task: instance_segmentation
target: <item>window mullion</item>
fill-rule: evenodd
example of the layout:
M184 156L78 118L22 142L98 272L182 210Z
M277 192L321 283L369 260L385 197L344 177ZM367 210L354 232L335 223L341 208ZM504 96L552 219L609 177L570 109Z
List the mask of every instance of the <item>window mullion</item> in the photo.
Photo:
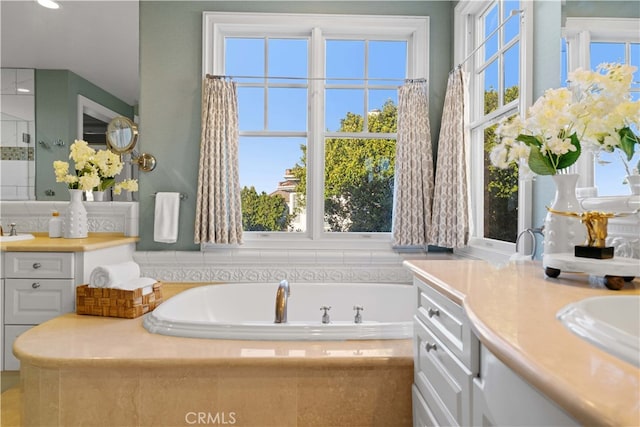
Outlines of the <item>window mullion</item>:
M325 119L324 96L324 50L324 39L320 28L314 28L311 33L310 48L310 62L309 71L311 78L309 85L310 89L309 118L309 138L307 152L307 229L311 231L310 237L314 240L320 239L323 231L324 207L323 195L324 191L324 136L323 132Z

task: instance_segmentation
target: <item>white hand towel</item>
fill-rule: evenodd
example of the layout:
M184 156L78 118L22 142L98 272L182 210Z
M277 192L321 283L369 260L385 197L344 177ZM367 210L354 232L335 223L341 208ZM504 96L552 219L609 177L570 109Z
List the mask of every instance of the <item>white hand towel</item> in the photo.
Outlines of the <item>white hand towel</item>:
M93 269L90 275L89 284L90 287L101 288L113 287L122 283L125 283L140 277L140 269L138 264L133 261L121 262L123 263L99 266Z
M115 289L127 290L131 291L136 289L143 288L142 295L147 295L153 291L153 286L157 281L156 279L145 277L138 277L121 283L114 286Z
M155 200L154 233L154 241L165 243L176 243L178 235L179 214L180 194L176 192L157 192Z

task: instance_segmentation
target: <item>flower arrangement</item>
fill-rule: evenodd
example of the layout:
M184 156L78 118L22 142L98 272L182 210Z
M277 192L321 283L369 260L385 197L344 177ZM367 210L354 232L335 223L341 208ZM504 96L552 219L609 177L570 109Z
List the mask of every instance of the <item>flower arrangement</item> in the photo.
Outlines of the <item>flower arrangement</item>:
M490 152L490 160L496 167L505 168L514 163L526 168L539 175L554 175L574 164L578 159L583 148L587 149L609 151L620 150L626 159L625 164L633 157L636 146L640 146L640 139L631 129L640 125L640 101L630 101L630 88L635 67L626 65L605 63L598 66L596 71L578 69L569 74L570 88L548 89L528 111L528 117L523 121L518 117L501 121L495 133L502 140Z
M113 190L114 194L120 194L122 190L135 191L139 190L137 180L130 179L115 183L115 176L122 171L123 165L120 156L108 150L95 150L88 146L88 142L81 140L75 140L70 149L69 159L74 161L75 174L70 174L69 171L70 166L68 162L62 161L54 161L53 166L56 178L56 182L63 182L67 184L69 189L79 189L85 191L104 191L113 186Z

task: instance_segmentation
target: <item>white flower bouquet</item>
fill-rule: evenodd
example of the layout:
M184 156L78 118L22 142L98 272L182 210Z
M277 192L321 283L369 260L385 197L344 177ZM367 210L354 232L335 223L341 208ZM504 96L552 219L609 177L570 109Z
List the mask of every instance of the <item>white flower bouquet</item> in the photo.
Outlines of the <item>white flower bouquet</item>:
M138 187L137 180L131 179L116 182L115 176L121 172L123 165L120 156L108 150L95 150L88 146L88 142L81 140L75 140L71 146L69 158L74 161L75 174L69 174L70 163L63 161L54 161L53 166L57 182L63 182L67 184L69 189L79 189L85 191L104 191L113 186L113 194L120 194L122 190L137 191Z
M632 129L637 129L640 121L640 101L631 101L630 88L635 67L619 64L600 64L596 71L578 69L569 74L570 88L548 89L528 111L528 117L522 122L519 117L501 121L495 133L502 140L490 152L490 160L496 167L505 168L517 162L521 168L526 167L538 175L553 175L577 162L583 148L608 151L620 150L624 155L623 160L630 161L640 141Z

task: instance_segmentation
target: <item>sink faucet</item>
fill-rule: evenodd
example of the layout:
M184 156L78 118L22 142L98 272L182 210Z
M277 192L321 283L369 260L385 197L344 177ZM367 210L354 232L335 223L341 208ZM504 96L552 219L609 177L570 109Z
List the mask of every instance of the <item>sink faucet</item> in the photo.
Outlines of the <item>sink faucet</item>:
M274 323L287 323L287 302L290 295L290 291L289 284L287 280L282 280L279 284L276 295L275 312L275 318Z
M11 223L10 225L11 229L9 235L12 236L17 236L17 230L15 229L16 225L15 223Z

